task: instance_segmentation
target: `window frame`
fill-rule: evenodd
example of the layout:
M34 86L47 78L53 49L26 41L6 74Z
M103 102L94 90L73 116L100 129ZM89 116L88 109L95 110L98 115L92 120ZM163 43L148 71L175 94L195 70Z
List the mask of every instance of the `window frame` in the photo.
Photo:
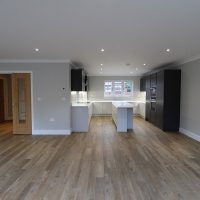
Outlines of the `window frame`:
M105 98L113 97L117 98L117 97L121 98L119 97L132 97L133 95L133 91L134 85L133 80L104 80L104 95ZM117 95L114 93L116 93L116 89L115 88L116 82L121 82L121 94ZM112 83L111 86L111 90L110 94L106 94L107 92L105 91L106 89L106 82L110 82ZM130 82L131 84L130 88L128 88L132 90L127 94L125 95L126 92L125 89L126 88L125 85L126 82Z

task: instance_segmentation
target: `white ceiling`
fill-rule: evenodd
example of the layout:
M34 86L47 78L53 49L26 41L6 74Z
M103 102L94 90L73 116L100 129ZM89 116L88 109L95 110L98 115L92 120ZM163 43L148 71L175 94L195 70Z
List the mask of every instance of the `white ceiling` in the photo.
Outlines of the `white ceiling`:
M100 75L100 64L103 63L103 75L139 75L159 65L167 62L182 61L200 56L200 0L111 0L13 0L0 0L0 60L47 60L58 61L69 60L82 62L90 75ZM168 48L172 49L170 53L164 51ZM35 48L40 48L39 52L34 51ZM104 47L105 53L99 50ZM148 66L142 66L145 62Z

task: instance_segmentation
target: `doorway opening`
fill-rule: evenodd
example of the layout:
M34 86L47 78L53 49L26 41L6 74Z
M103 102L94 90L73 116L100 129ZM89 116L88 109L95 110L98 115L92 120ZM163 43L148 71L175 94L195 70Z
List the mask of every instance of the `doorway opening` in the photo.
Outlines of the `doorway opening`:
M31 115L32 117L31 108L31 83L30 78L31 78L29 73L11 73L9 74L0 74L0 135L5 134L32 134L32 120Z

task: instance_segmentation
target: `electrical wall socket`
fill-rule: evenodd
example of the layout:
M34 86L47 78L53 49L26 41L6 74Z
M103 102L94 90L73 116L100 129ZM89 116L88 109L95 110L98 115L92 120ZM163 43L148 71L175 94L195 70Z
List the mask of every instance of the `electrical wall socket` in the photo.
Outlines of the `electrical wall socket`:
M54 122L55 120L55 118L50 118L49 120L50 122Z

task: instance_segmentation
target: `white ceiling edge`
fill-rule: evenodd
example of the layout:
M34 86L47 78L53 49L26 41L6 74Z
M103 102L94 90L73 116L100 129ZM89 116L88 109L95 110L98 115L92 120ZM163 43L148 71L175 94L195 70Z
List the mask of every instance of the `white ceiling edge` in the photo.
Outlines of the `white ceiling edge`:
M179 62L178 61L178 66L191 62L195 61L200 59L200 55L198 56L192 57L188 59L183 60Z
M36 60L32 59L0 59L0 63L2 64L9 63L65 63L67 64L71 62L69 59L63 60L65 59L61 60L63 59L34 59Z
M19 63L60 63L67 64L71 63L71 60L69 59L0 59L0 64ZM88 74L88 76L95 76L99 77L108 76L119 76L126 77L124 76L136 77L140 77L144 75L145 73L144 74L140 74L122 75L104 74ZM184 60L178 62L176 66L180 66L190 62L192 62L200 59L200 55L186 59L182 59ZM154 70L153 67L149 72Z

